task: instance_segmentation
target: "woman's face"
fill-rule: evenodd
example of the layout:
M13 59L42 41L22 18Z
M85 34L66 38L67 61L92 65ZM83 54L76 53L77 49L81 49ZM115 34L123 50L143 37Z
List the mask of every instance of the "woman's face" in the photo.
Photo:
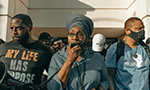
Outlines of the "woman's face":
M86 35L84 33L82 29L77 26L75 26L72 28L71 29L68 34L68 43L78 43L83 44L84 43L86 39Z

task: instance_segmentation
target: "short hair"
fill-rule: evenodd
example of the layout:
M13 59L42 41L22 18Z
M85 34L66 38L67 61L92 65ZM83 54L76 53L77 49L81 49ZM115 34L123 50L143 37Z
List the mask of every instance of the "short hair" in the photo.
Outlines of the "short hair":
M39 40L46 39L50 41L51 35L50 34L46 32L42 32L39 36L38 38Z
M127 26L130 26L130 28L133 24L135 20L143 21L139 18L137 17L131 17L125 21L124 29L126 29Z
M150 44L150 37L146 40L146 44Z
M25 24L27 26L32 26L33 24L31 19L30 16L29 16L25 14L18 14L13 17L12 18L12 19L17 18L22 20L21 24L22 23Z

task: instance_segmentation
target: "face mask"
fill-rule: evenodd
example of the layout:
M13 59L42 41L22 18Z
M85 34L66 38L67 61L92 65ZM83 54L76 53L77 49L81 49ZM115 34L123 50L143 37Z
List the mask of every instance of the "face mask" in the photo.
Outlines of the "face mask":
M49 43L43 42L42 41L43 44L49 46Z
M60 43L58 43L58 46L57 48L59 51L60 47Z
M145 30L144 30L137 32L133 32L133 31L129 29L127 29L131 31L130 35L126 35L132 38L137 42L139 42L145 39Z

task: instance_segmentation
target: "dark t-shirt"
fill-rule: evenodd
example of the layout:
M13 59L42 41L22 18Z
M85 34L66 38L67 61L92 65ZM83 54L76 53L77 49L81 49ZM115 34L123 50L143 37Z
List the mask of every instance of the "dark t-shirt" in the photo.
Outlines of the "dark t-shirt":
M107 51L104 47L103 49L100 53L104 59L105 60L106 55Z
M44 69L46 69L47 71L52 55L53 55L50 48L38 41L36 41L33 43L22 45L14 41L9 41L11 42L6 43L2 46L0 48L0 60L4 61L6 65L8 74L9 74L14 78L25 83L32 83L37 84L37 85L41 83L41 77Z

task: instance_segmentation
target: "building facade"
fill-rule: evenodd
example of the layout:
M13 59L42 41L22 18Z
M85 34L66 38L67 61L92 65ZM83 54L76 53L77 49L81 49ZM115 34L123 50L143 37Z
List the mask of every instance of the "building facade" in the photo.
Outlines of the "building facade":
M100 33L104 34L106 38L121 38L124 33L124 29L123 31L125 19L126 20L130 17L135 16L141 18L145 24L146 38L150 36L150 30L149 32L150 26L150 0L0 0L0 38L1 38L6 41L9 41L13 38L11 37L10 24L11 18L16 14L20 13L24 13L30 15L33 21L33 28L32 35L36 40L40 33L44 31L50 33L52 37L66 37L66 32L65 28L66 24L66 21L68 17L74 14L83 14L91 18L94 22L94 31L91 37L96 33Z

